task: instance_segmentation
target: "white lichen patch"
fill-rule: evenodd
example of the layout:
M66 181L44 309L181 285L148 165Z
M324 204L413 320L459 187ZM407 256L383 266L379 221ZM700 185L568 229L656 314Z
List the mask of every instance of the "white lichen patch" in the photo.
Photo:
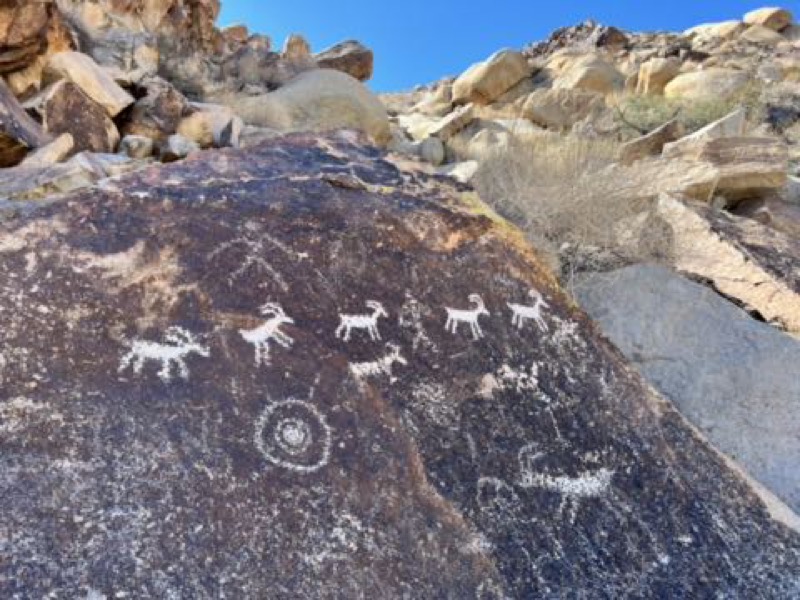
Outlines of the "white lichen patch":
M496 392L501 391L509 390L521 393L530 392L538 390L539 380L538 381L539 369L539 364L534 361L529 369L523 369L515 368L505 363L493 373L485 374L481 379L477 392L479 396L488 399L492 397Z
M457 425L458 414L456 404L448 399L445 385L435 381L426 381L412 387L410 407L414 414L420 415L437 425L445 427Z

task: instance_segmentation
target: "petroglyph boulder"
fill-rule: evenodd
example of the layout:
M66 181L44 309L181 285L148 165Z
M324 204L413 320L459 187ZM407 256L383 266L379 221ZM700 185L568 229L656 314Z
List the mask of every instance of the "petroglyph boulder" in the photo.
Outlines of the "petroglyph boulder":
M246 149L196 153L178 164L150 167L48 205L32 214L4 223L0 237L0 378L0 515L0 587L5 597L95 597L487 598L578 597L796 597L800 592L800 539L787 508L752 486L634 372L558 287L518 232L491 214L469 189L442 177L399 172L353 133L322 137L299 133Z

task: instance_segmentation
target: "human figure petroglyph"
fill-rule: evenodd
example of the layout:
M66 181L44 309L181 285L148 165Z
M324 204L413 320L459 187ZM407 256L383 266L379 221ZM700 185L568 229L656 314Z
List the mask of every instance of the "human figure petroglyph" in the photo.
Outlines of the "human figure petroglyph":
M371 377L384 375L388 376L391 382L395 381L392 370L394 364L407 365L407 360L400 355L400 348L397 344L387 343L388 354L374 361L358 363L351 363L350 370L353 376L360 382Z
M484 336L478 321L481 315L490 315L481 297L477 294L470 294L468 299L475 307L471 309L455 309L446 307L447 319L445 327L450 333L457 334L457 328L460 323L464 323L468 324L473 336L473 340L477 340Z
M268 302L260 308L261 314L269 318L255 329L239 330L240 336L255 347L255 360L257 365L268 365L270 361L270 340L285 348L289 348L293 343L293 339L279 329L283 324L293 324L294 320L287 316L283 308L278 303Z
M365 330L373 341L381 339L378 327L378 319L381 317L389 317L381 303L373 300L369 300L364 304L373 311L371 314L340 314L340 323L336 330L335 334L337 338L341 338L345 341L349 341L352 330L356 329Z
M130 351L122 357L118 371L121 372L132 365L134 373L140 374L147 361L154 361L160 363L161 367L157 375L165 382L171 381L173 367L177 368L178 376L187 381L189 377L189 371L185 361L187 356L194 353L204 357L210 356L209 349L199 343L194 334L180 327L173 326L166 331L164 337L165 343L156 342L145 340L135 340L130 343Z
M542 332L548 331L548 327L542 316L541 311L542 308L549 308L549 304L545 301L540 293L536 289L531 289L528 293L531 298L535 301L532 306L512 303L507 303L512 312L512 325L522 328L526 320L534 320Z

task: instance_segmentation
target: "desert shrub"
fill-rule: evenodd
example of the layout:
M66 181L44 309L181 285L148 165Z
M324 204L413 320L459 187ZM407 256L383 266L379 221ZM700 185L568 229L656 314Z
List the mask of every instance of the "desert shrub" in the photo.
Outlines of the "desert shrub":
M477 191L496 211L522 228L531 242L565 281L579 271L612 269L627 263L658 260L669 252L668 232L647 221L652 201L624 193L625 187L620 178L626 174L614 166L619 148L616 142L600 138L592 139L574 136L542 136L518 140L489 154L482 162L474 180ZM643 240L625 241L624 231L627 227L648 231Z
M691 133L725 116L739 107L744 106L748 111L748 119L753 123L759 123L764 120L765 110L761 88L754 84L747 87L734 97L705 100L691 100L671 99L658 95L628 95L620 97L613 104L620 127L629 134L636 135L651 131L669 120L677 117L683 125L687 133Z

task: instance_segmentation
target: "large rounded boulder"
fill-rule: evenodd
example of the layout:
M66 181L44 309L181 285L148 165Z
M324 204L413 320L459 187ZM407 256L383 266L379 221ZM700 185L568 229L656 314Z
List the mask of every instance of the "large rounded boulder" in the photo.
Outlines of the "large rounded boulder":
M343 128L350 128L362 131L368 135L372 141L382 146L387 144L391 138L388 115L381 101L360 82L348 74L332 69L312 69L297 76L276 91L266 94L239 98L231 102L234 109L249 124L273 128L282 132L313 131L323 132Z

